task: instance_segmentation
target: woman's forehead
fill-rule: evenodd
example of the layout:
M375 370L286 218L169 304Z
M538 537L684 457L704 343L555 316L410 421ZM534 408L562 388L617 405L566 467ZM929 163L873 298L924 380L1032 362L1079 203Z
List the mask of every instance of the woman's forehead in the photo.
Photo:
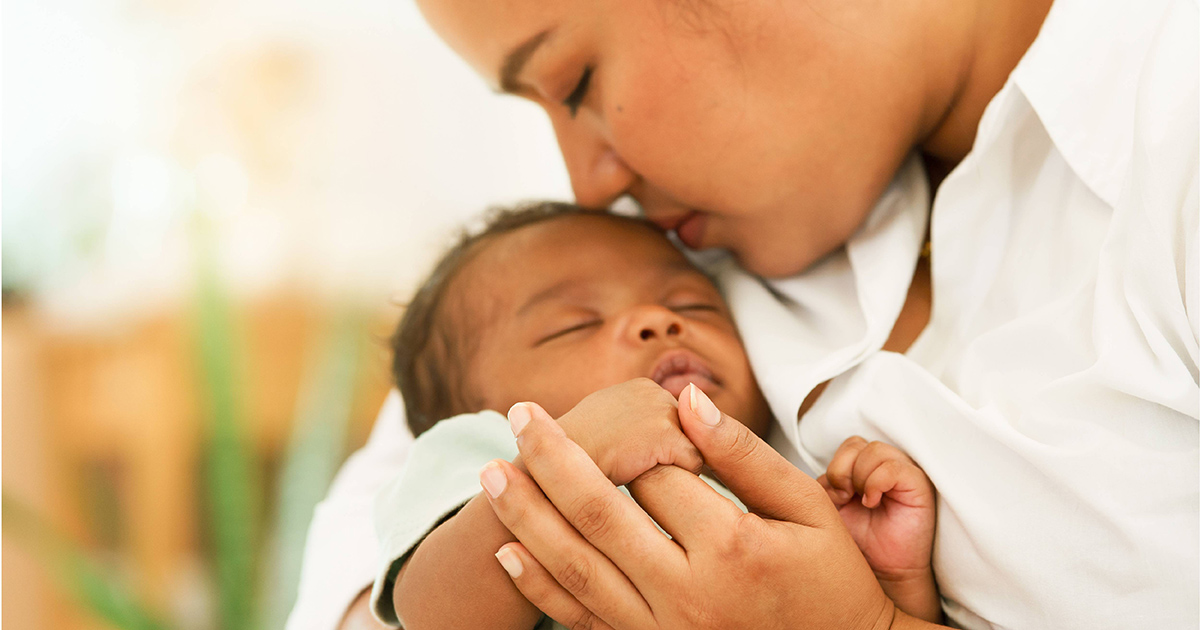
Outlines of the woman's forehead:
M541 38L541 43L552 37L565 18L570 15L574 0L492 0L484 2L477 0L418 0L418 4L427 21L444 41L470 64L477 73L496 89L500 88L500 75L505 63L522 54L533 52L535 40Z

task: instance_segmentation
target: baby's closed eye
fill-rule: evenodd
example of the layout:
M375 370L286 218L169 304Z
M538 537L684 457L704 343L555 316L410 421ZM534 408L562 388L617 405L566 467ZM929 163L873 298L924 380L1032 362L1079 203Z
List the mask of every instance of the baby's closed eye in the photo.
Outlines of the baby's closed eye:
M604 320L598 319L592 319L557 328L549 334L540 338L535 342L534 347L540 346L548 342L576 333L583 332L595 327L601 326Z

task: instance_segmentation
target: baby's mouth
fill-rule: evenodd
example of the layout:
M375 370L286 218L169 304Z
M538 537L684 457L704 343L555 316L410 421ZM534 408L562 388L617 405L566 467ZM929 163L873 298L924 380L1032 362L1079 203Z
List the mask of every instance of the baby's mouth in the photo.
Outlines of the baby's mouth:
M703 390L708 390L715 386L720 386L720 382L704 362L695 354L687 350L680 349L670 351L660 358L651 374L650 378L677 398L689 383L694 383Z

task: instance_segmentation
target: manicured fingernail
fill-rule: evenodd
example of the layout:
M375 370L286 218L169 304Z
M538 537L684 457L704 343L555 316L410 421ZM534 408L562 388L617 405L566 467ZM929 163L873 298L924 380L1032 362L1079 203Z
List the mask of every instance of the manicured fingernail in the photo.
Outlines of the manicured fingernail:
M522 430L532 418L531 412L528 406L524 403L517 403L510 408L507 415L510 422L510 428L514 436L519 435Z
M507 484L507 480L505 474L495 462L490 462L483 467L480 473L480 483L483 488L493 499L498 497L505 489Z
M501 565L511 578L517 578L523 573L523 567L520 558L509 547L503 547L494 555Z
M692 383L691 387L690 402L691 409L703 423L709 426L715 426L721 421L721 413L702 390Z

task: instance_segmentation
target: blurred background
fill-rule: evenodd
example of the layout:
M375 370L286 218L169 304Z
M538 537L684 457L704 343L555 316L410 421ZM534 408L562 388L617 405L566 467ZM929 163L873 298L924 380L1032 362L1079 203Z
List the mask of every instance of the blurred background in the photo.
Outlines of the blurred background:
M3 626L16 629L130 628L281 629L294 597L303 540L311 512L343 459L363 442L389 387L385 341L405 300L462 223L490 205L532 198L570 198L569 185L548 124L532 105L495 95L436 39L407 0L7 0L0 21L2 40L2 340Z

